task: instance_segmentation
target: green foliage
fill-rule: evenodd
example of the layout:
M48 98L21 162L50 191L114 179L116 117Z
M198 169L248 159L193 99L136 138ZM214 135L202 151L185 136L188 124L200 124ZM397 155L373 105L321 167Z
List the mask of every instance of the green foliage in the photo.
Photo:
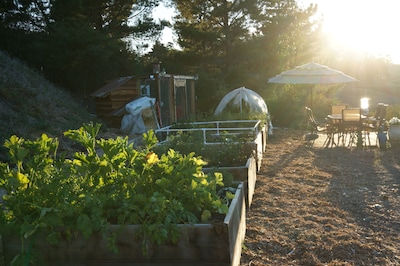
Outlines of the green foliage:
M357 52L333 46L327 37L322 34L319 22L313 19L318 7L312 4L302 9L296 0L272 1L247 0L237 1L199 1L176 0L170 1L148 0L124 0L118 1L98 0L72 1L68 0L44 1L4 1L0 3L0 13L2 17L0 32L0 47L40 70L51 80L84 98L92 91L104 85L104 81L127 75L140 76L150 74L153 61L161 61L168 73L198 75L199 79L196 83L196 110L205 116L211 115L220 100L230 90L243 86L251 88L260 94L266 100L275 125L299 127L304 119L301 111L309 102L307 97L290 92L280 93L282 87L268 84L269 78L298 65L316 60L357 78L370 87L382 87L382 80L389 80L386 61L378 58L360 59ZM177 7L177 15L172 23L182 49L175 49L171 43L165 46L157 42L152 51L144 56L137 55L148 47L150 42L156 40L164 26L172 26L165 22L155 23L150 19L153 10L160 2ZM332 99L327 95L317 99L318 93L315 89L313 106L317 114L319 100ZM5 120L13 120L12 116L1 116ZM44 129L48 124L44 123L39 126Z
M129 75L141 75L137 56L130 48L132 39L143 40L150 40L158 38L163 28L168 23L164 21L156 22L152 19L151 10L159 4L159 0L122 0L118 1L100 0L95 1L91 0L77 1L68 0L46 1L31 1L27 0L8 4L3 6L0 2L0 14L3 19L0 22L0 47L13 55L17 56L39 70L43 71L49 80L79 95L83 98L95 90L103 86L106 80Z
M195 1L175 0L176 6L180 13L176 18L175 29L179 37L180 44L184 51L183 59L188 58L192 60L179 60L181 64L187 65L186 69L192 69L199 74L199 83L197 87L199 108L204 112L214 109L223 95L235 88L245 86L258 91L265 90L268 78L284 70L288 67L310 59L310 54L316 51L314 44L317 37L317 28L310 18L316 13L316 6L312 5L305 9L301 9L295 0L278 1Z
M265 113L252 111L248 109L245 107L243 107L243 111L241 114L237 107L231 108L227 107L221 114L212 116L214 117L212 118L217 121L221 121L240 120L260 120L260 126L264 125L267 122L268 118L266 114Z
M23 52L24 59L33 65L41 68L44 73L50 80L67 88L77 94L85 95L94 90L99 88L104 85L105 79L112 79L116 77L131 74L136 64L134 61L135 55L125 50L126 44L119 39L113 38L101 31L95 31L89 22L83 21L75 21L67 20L49 25L45 34L36 34L30 37L29 43L31 44L27 52Z
M209 167L226 166L241 166L245 165L249 157L253 155L254 146L251 142L251 137L245 136L236 136L225 134L223 131L220 136L214 137L214 141L220 144L213 144L205 145L203 141L203 136L202 131L195 131L193 132L181 132L169 138L168 141L154 148L154 151L159 154L165 153L168 149L172 149L182 154L191 154L193 153L197 156L201 157Z
M49 242L55 243L63 237L71 238L78 232L87 237L96 232L106 232L111 224L125 225L132 224L140 224L139 237L142 241L144 253L149 243L161 243L170 238L174 243L180 235L176 224L206 222L214 214L227 214L231 193L220 196L218 191L224 187L223 177L219 172L209 176L200 171L205 163L192 153L184 155L172 150L158 156L153 150L157 140L152 130L144 135L145 148L135 150L127 138L105 139L96 139L101 124L87 124L78 129L66 131L65 136L82 146L85 151L76 151L71 159L57 155L58 140L44 134L33 142L13 135L4 145L9 151L10 163L0 163L1 175L0 184L7 192L0 212L1 234L11 233L19 235L23 242L27 242L39 232L45 234ZM23 245L21 254L27 253L27 249ZM112 238L110 246L115 247Z
M0 11L2 19L0 23L2 27L17 28L22 29L26 31L41 31L45 26L48 22L49 18L49 5L54 1L25 1L14 2L16 1L0 1Z
M393 117L400 117L400 104L393 104L392 106L392 104L387 107L386 116L386 120L390 120Z

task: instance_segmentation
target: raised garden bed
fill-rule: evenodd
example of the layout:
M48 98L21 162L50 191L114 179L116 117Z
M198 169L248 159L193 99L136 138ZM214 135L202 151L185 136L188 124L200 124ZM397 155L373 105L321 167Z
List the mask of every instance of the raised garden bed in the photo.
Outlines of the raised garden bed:
M137 239L136 235L139 225L129 225L122 227L115 225L110 228L109 234L118 233L115 244L120 252L116 253L110 250L108 243L100 233L93 234L87 239L81 236L74 238L70 241L64 240L55 245L48 244L44 237L37 236L34 242L28 242L24 244L32 247L31 252L39 257L44 265L127 265L199 265L229 265L236 266L240 264L241 250L244 239L246 228L245 206L243 184L239 184L229 208L229 211L221 222L216 221L208 224L179 225L181 236L175 245L169 242L158 245L153 244L148 247L147 256L142 253L141 241ZM21 245L20 240L9 236L3 236L3 248L5 263L9 266L13 257L20 252Z
M213 171L219 171L223 173L228 172L233 176L233 181L243 182L244 189L244 193L246 205L249 208L251 205L255 190L256 183L257 179L257 168L255 159L251 156L247 161L245 165L240 166L222 167L224 166L218 167L203 167L203 171L206 173Z
M163 140L160 144L161 153L165 153L169 147L184 154L188 154L193 152L208 163L202 170L206 173L218 171L231 173L233 181L244 182L244 189L246 206L250 208L254 193L257 177L257 173L260 169L262 160L262 155L266 148L268 135L268 130L266 125L261 125L260 120L237 120L233 121L221 121L190 123L181 125L170 126L156 131L158 135L163 135Z
M266 148L268 135L268 129L267 125L261 123L261 120L230 120L228 121L190 122L192 123L179 124L168 126L155 131L158 137L161 141L160 144L165 144L175 149L177 144L174 140L177 135L182 138L184 143L180 143L181 146L186 145L188 149L193 148L191 149L197 153L197 155L204 156L202 152L195 145L209 146L216 145L215 150L214 148L215 153L219 153L221 148L219 145L224 145L236 143L240 145L247 144L246 150L250 146L253 151L252 156L253 154L256 160L257 171L260 171L263 154ZM237 166L231 164L229 161L233 159L225 157L221 157L221 162L216 163L214 161L210 167L219 166ZM242 151L238 150L236 153L231 153L229 157L234 157ZM236 165L242 166L245 162L245 160L239 158L242 162ZM248 153L246 160L250 155ZM225 164L224 160L228 160Z
M63 264L106 265L159 265L239 265L242 244L245 232L245 206L243 183L235 184L226 179L219 173L207 175L201 170L205 162L192 154L184 155L171 150L159 157L153 150L157 141L151 130L143 136L143 147L133 148L127 138L107 139L96 139L100 125L84 125L81 129L66 131L65 136L76 142L81 149L69 157L57 154L58 141L43 135L35 141L29 141L13 136L4 144L9 149L10 163L0 163L0 183L6 194L0 203L0 229L6 266L15 259L15 265L58 265Z

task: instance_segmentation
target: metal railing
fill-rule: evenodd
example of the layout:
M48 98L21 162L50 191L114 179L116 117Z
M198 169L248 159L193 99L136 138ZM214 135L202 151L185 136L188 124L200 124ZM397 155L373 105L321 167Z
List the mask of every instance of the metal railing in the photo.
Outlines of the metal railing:
M155 133L159 136L161 135L160 143L166 142L171 135L175 135L179 133L202 132L203 144L220 144L225 142L221 140L225 140L230 137L235 138L234 136L238 137L243 136L251 137L254 140L259 135L261 120L229 120L227 121L219 121L197 122L187 123L181 124L182 128L179 128L180 125L172 125L155 130ZM238 124L235 126L230 126L234 124Z

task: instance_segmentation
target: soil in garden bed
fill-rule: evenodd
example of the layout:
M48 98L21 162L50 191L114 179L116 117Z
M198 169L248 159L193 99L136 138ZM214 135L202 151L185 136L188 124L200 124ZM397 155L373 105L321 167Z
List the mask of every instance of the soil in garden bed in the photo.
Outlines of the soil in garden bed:
M343 147L324 148L306 146L303 137L305 132L279 129L274 132L274 136L269 139L267 150L264 155L261 171L257 176L257 184L251 209L247 213L247 229L240 265L396 265L400 264L400 149L389 149L384 151L374 147L360 149Z

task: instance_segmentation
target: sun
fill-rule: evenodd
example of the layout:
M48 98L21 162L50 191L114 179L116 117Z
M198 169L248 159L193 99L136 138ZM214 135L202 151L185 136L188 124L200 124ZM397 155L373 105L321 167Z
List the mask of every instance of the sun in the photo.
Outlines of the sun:
M337 0L333 1L325 0L310 0L302 2L309 3L314 3L318 4L319 10L319 14L323 19L323 27L325 31L330 37L331 40L339 45L348 47L356 51L382 57L390 57L394 63L400 63L400 38L396 28L400 25L400 16L398 12L400 8L400 1L396 0L382 0L378 2L370 0Z

